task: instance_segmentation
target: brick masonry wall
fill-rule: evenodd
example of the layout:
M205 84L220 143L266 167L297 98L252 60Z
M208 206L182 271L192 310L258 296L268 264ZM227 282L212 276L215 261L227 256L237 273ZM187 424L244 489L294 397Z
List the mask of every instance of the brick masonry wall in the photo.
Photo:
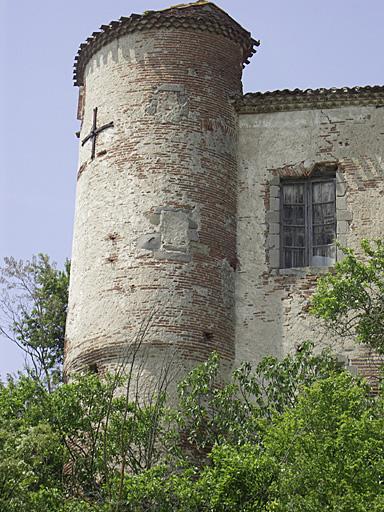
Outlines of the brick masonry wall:
M83 117L80 140L91 130L93 109L98 106L98 127L113 120L114 126L97 135L96 159L91 160L91 145L88 141L80 150L65 362L67 373L96 364L100 369L111 368L121 361L138 338L145 322L150 324L143 337L146 353L144 367L149 376L157 373L164 351L176 351L181 364L188 366L205 359L212 350L218 350L229 368L234 360L234 276L236 265L236 192L237 117L228 96L241 93L242 51L237 44L213 33L176 29L134 32L111 42L96 53L86 68L83 101Z
M362 347L357 347L349 340L333 340L307 312L309 300L315 286L318 275L327 269L279 270L279 183L282 176L305 176L317 162L337 163L337 236L341 243L358 249L361 238L383 237L384 200L384 122L382 108L350 106L332 109L252 114L241 114L239 122L239 181L238 238L237 242L239 266L236 276L236 360L258 361L263 355L270 354L281 356L292 350L304 340L313 339L321 347L331 345L345 360L347 364L358 367L367 375L376 371L375 357Z

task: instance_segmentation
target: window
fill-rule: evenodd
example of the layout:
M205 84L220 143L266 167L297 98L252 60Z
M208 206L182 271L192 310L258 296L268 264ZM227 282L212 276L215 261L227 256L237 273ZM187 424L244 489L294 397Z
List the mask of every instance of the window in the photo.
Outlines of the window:
M286 179L281 182L281 200L280 245L281 249L280 262L282 268L313 266L328 266L334 264L336 251L335 245L336 225L335 174L331 176L323 177L313 177L298 180L292 179Z

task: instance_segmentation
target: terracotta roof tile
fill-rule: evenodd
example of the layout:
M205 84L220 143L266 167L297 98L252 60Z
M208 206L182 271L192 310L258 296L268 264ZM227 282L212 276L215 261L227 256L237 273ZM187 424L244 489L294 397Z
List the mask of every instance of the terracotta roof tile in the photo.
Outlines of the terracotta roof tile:
M75 60L74 71L74 85L83 85L84 77L84 70L91 57L101 48L117 37L136 31L178 27L195 30L205 30L223 35L239 43L243 48L243 62L248 63L250 57L256 52L255 47L259 45L258 41L254 40L249 32L244 29L224 11L211 2L203 1L188 4L181 4L159 11L148 11L141 15L133 14L128 17L122 17L117 21L113 21L107 25L102 25L99 31L92 34L85 42L81 44Z
M252 113L273 112L308 109L319 108L335 108L340 106L357 105L369 105L384 106L384 85L376 86L360 86L352 87L309 89L303 90L298 89L290 90L289 89L263 92L248 93L237 99L235 103L239 113Z

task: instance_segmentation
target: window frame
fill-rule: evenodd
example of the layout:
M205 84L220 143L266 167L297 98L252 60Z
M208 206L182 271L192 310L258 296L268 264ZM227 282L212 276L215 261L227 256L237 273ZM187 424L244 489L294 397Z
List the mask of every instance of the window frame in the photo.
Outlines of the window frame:
M280 226L279 249L280 269L315 267L309 263L313 254L313 195L313 184L322 182L333 183L334 189L334 204L335 206L334 221L335 228L334 233L334 241L337 237L337 205L336 182L336 172L332 171L329 175L324 174L320 175L313 175L306 177L285 177L280 180L280 193L279 197L280 211ZM304 186L304 245L304 265L297 267L286 267L284 260L284 247L284 196L283 189L285 184L300 185ZM335 253L335 262L336 260L336 251Z

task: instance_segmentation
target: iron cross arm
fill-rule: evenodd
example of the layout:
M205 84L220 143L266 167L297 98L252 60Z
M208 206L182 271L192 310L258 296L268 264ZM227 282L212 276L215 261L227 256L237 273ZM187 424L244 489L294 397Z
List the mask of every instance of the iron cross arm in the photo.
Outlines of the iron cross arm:
M96 138L99 133L106 129L114 126L114 125L113 121L103 125L97 128L97 112L98 108L96 106L93 110L93 121L92 128L90 132L82 141L82 146L84 146L87 141L90 140L92 141L92 146L91 157L92 161L95 157L96 147Z

